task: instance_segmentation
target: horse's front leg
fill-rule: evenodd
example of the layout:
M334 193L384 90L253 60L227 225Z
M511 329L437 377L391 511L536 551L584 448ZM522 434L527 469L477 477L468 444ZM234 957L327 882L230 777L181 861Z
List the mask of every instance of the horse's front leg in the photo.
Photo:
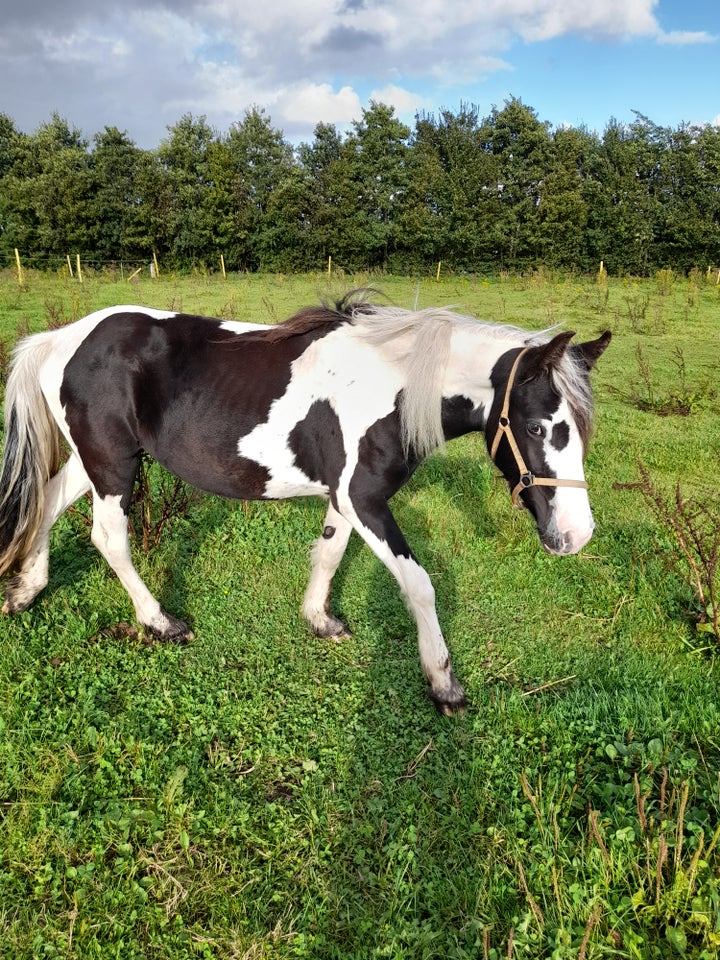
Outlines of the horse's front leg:
M450 715L465 708L466 700L463 688L455 676L439 622L435 605L435 592L429 576L413 555L385 500L381 502L366 502L358 508L357 503L350 508L355 515L354 527L396 579L406 603L417 624L419 656L423 670L430 684L429 694L441 714Z
M338 636L347 632L345 625L330 612L330 591L332 580L345 552L352 528L351 523L342 516L331 504L327 511L321 536L315 543L312 553L312 569L302 608L305 617L316 635L322 637Z

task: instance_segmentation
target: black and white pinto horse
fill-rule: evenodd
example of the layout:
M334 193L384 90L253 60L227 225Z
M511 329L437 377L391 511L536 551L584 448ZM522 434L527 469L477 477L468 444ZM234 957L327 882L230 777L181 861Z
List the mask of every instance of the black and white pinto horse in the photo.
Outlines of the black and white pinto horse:
M67 507L89 490L93 498L92 540L128 591L140 625L157 637L180 642L193 637L187 625L163 610L132 565L128 536L128 511L141 451L145 451L169 471L205 491L236 499L271 499L318 495L329 499L323 530L312 551L312 571L301 609L317 636L339 636L346 628L330 611L330 585L354 529L395 577L417 625L420 658L436 707L447 714L464 706L465 694L454 674L436 612L433 585L409 547L387 504L428 454L469 431L483 431L492 458L507 480L514 500L533 514L543 548L554 554L575 554L590 540L594 526L582 467L593 408L588 373L611 339L609 332L590 342L571 346L572 331L551 336L477 321L445 309L410 310L372 304L355 292L336 305L306 308L276 327L242 323L129 306L100 310L68 326L24 339L16 349L5 396L5 436L0 488L0 574L16 571L7 586L3 612L10 615L26 609L48 582L49 530ZM71 451L61 467L63 437Z

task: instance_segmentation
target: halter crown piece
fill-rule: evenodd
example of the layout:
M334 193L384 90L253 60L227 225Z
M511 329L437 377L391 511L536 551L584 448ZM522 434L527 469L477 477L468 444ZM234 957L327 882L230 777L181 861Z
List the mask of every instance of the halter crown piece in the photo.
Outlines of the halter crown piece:
M507 381L503 405L500 416L497 430L490 451L490 456L494 463L501 438L505 436L513 454L520 473L519 481L510 493L514 507L522 507L523 503L519 498L522 491L533 486L564 486L588 489L587 481L534 476L527 468L511 428L509 417L509 406L512 389L519 364L528 349L524 347L516 358Z

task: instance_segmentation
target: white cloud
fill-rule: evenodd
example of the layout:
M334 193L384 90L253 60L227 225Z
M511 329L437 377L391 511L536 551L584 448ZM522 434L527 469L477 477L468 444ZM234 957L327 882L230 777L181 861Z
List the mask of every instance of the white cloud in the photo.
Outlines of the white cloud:
M716 42L717 37L704 31L695 32L687 31L674 31L668 32L660 31L657 37L658 44L683 46L688 45L710 43Z
M429 109L436 105L426 98L394 84L388 84L382 88L371 91L369 99L381 103L394 106L398 114L413 114L420 109Z
M320 122L342 125L346 125L359 116L362 108L360 97L351 86L343 86L336 92L330 84L305 83L296 85L280 91L273 99L272 108L273 118L281 121L281 126L314 126Z

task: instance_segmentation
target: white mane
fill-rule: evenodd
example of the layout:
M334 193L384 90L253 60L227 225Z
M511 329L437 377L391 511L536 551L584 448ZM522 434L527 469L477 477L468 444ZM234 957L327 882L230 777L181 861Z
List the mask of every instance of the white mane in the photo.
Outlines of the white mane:
M379 306L361 302L351 307L350 316L355 333L363 339L383 349L391 360L402 367L405 382L400 405L401 426L404 450L412 448L422 458L445 446L441 420L443 387L450 356L451 337L454 328L464 325L480 334L479 341L496 350L500 344L499 356L506 350L545 343L550 339L548 330L533 332L511 325L481 321L446 308L432 307L419 310L410 310L392 306ZM589 385L578 362L567 351L560 366L553 371L556 389L567 398L576 418L587 421L585 432L579 424L582 434L589 432L590 413L592 402Z

